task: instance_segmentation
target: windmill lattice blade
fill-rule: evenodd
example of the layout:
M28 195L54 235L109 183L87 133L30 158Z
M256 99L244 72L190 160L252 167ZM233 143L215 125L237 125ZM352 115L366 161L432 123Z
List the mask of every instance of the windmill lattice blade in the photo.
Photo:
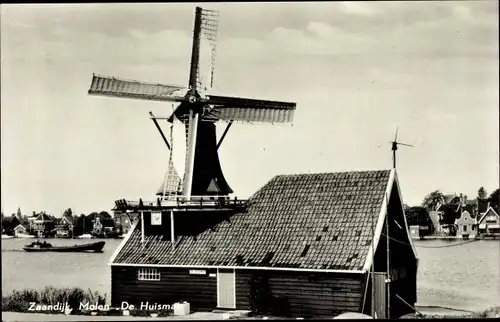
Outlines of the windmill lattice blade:
M266 123L291 123L293 120L294 114L296 107L296 103L290 102L274 101L240 98L220 96L209 96L207 104L214 105L213 114L215 118L224 121L261 122Z
M95 95L130 98L147 100L162 101L175 101L177 102L185 100L183 96L176 96L172 94L186 88L179 86L158 84L121 79L105 76L94 75L92 81L91 86L88 92L91 95Z
M399 127L397 127L396 130L395 134L395 138L394 141L397 141L398 131Z
M211 54L210 61L210 78L208 84L210 88L213 87L215 75L216 50L216 46L219 24L219 14L217 11L202 9L201 26L201 33L209 42ZM201 80L198 80L201 86Z
M411 147L415 147L412 145L406 144L397 142L398 145L408 146Z

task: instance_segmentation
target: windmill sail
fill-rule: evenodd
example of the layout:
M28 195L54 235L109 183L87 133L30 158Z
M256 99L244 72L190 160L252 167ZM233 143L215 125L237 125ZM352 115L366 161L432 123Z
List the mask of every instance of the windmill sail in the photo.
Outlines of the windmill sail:
M158 84L146 82L141 82L132 80L128 80L105 76L93 75L91 86L88 92L91 95L97 95L113 97L127 98L160 101L183 101L185 97L174 94L186 88L185 87L170 85Z
M218 153L220 142L217 142L216 125L217 121L235 122L289 123L293 121L296 104L291 102L273 101L213 95L204 92L213 92L217 34L218 32L218 13L213 11L196 7L193 34L192 50L189 74L189 83L187 87L141 82L94 75L88 93L92 95L101 95L114 97L173 102L179 103L168 120L174 124L174 133L171 142L171 156L168 163L167 178L163 181L161 193L168 189L174 191L181 180L179 173L184 173L182 196L189 198L194 195L227 195L233 192L227 183L221 169ZM180 122L174 122L177 118Z

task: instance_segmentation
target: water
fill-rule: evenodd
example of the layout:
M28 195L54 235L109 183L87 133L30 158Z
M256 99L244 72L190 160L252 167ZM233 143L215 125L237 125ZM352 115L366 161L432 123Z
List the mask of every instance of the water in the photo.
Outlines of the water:
M86 290L90 288L92 291L97 290L101 294L107 293L107 297L110 298L110 289L111 285L110 274L110 267L106 264L121 241L120 239L105 239L105 245L102 253L71 253L35 252L29 253L22 250L23 245L31 243L34 239L2 239L2 295L9 293L14 289L19 290L26 288L42 289L46 286L65 287L80 287ZM89 240L79 239L43 239L52 245L65 246L87 243L96 239Z
M447 245L464 243L462 241L427 240L423 241L415 241L420 260L418 278L418 306L440 306L473 311L482 310L495 305L500 305L500 240L482 240L453 247L437 248L423 248L427 247L439 247ZM29 253L22 251L22 246L32 241L25 239L3 239L2 244L2 296L16 289L32 288L41 289L49 285L60 287L76 286L86 289L97 290L102 294L110 295L110 267L106 264L121 240L107 239L102 253ZM55 239L47 241L55 245L70 245L89 242L88 240Z
M419 257L418 286L417 302L418 306L442 306L473 311L483 310L493 306L500 305L500 240L480 240L465 244L460 240L451 241L447 240L426 240L424 241L414 241ZM438 248L426 248L447 246L454 244L463 244L458 246Z

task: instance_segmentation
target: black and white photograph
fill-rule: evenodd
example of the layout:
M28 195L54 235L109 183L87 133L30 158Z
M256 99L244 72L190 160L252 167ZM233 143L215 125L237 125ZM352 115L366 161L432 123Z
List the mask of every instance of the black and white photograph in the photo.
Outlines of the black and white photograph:
M0 5L1 235L2 321L278 320L283 319L405 319L500 318L499 6L497 1L465 0L457 1L196 2L91 3L4 3Z

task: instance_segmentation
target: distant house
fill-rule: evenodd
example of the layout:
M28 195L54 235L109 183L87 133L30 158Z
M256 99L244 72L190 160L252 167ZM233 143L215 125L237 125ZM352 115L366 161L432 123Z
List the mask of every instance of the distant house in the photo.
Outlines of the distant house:
M434 227L434 233L438 235L443 233L443 229L441 224L442 218L442 213L439 211L429 211L429 216L431 220Z
M460 218L456 219L455 223L457 226L457 236L461 236L464 238L475 238L476 234L477 234L476 223L476 219L466 210L461 213Z
M233 309L249 310L261 304L270 315L297 317L332 317L345 312L369 313L373 307L379 318L395 318L413 312L417 294L416 285L418 258L409 234L395 169L384 171L367 171L336 173L282 175L276 176L250 198L244 210L212 210L200 211L199 205L187 210L174 205L168 208L153 205L149 208L129 206L126 211L140 211L140 220L118 247L110 260L111 270L111 303L118 306L123 301L133 304L160 299L166 303L174 303L181 300L189 302L192 310ZM387 264L387 242L389 246L390 277L386 276ZM390 311L387 310L387 295L390 300ZM387 287L390 282L390 293Z
M437 234L453 235L462 236L466 238L477 235L476 220L484 206L484 199L477 199L468 200L466 196L462 195L458 196L455 194L444 195L435 212L429 212L431 219L436 225L435 230Z
M99 216L96 216L94 220L93 221L93 227L92 234L96 235L100 235L104 233L103 225L101 221Z
M478 231L480 235L489 236L500 236L500 216L497 209L496 211L491 205L478 221Z
M21 223L14 228L14 236L16 236L16 237L20 235L27 234L28 229L23 225Z
M115 224L121 227L121 233L123 234L127 234L130 230L134 223L138 222L139 220L139 213L128 213L119 211L114 209L113 213Z
M14 233L14 229L21 223L19 218L15 215L8 217L4 217L2 220L2 234L13 235Z
M460 197L455 194L449 194L447 195L443 195L443 199L442 203L444 204L451 205L457 205L461 204L462 201Z
M33 214L33 215L27 218L28 222L28 224L30 232L33 231L34 231L35 225L35 221L38 216L34 211Z
M420 226L418 225L411 225L413 226L409 226L410 231L410 235L412 239L418 239L420 238L420 234L419 230Z
M56 228L56 236L59 237L71 237L72 235L73 230L74 226L74 217L70 215L64 215L59 221L55 228Z
M44 212L40 213L39 213L33 221L33 230L37 236L41 237L49 233L54 229L55 225L55 219L54 217L49 215Z
M429 235L429 229L431 229L427 226L417 225L411 225L413 226L409 226L409 230L411 238L414 239L423 239L424 237Z

